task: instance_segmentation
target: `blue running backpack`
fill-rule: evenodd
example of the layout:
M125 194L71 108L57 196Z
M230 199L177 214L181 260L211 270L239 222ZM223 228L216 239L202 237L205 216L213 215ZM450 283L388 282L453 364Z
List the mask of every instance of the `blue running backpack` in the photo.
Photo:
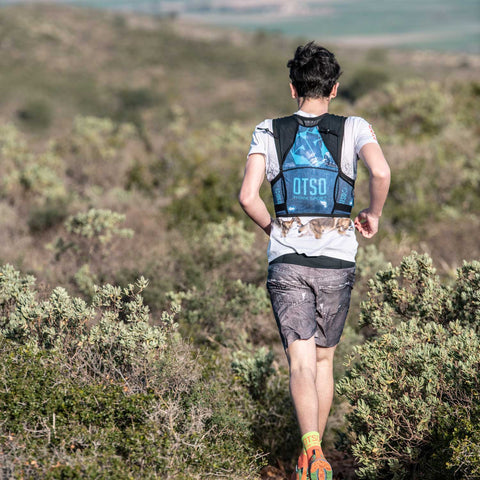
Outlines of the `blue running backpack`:
M327 114L312 118L294 115L273 120L273 131L280 169L279 174L271 181L271 185L276 216L304 216L349 217L354 203L354 181L341 170L341 158L344 129L346 117Z

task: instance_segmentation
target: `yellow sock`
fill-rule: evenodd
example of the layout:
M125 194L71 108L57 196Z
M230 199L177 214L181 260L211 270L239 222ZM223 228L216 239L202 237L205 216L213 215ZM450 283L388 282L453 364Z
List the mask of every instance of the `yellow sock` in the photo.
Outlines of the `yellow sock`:
M313 455L314 450L317 450L317 458L321 451L321 442L319 432L311 431L302 436L302 442L307 455L309 461Z

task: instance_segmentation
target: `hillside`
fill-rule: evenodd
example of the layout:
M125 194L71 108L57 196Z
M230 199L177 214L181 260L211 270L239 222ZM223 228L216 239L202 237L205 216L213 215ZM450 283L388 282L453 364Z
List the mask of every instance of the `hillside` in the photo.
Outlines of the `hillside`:
M0 401L16 405L15 415L0 407L1 462L25 478L98 478L111 471L114 478L151 478L204 479L213 472L231 479L287 478L299 446L288 394L286 364L265 291L267 238L249 223L238 205L237 196L253 127L265 118L287 114L296 108L288 94L287 62L299 42L273 33L215 29L179 19L123 14L53 5L8 6L0 9L0 257L0 352L5 363ZM334 47L343 70L339 96L332 105L333 113L362 115L372 123L392 169L392 187L377 239L359 243L357 283L335 373L337 380L346 374L341 358L373 335L371 325L359 326L360 301L366 299L369 279L380 269L400 264L413 250L430 255L441 278L429 283L429 268L417 288L434 285L446 297L478 278L466 269L455 284L462 262L480 259L480 117L479 56ZM352 452L347 450L346 399L337 395L324 445L335 462L336 479L354 479ZM366 171L360 166L355 212L367 202ZM449 320L461 298L437 308ZM466 322L476 315L464 307ZM437 298L429 290L425 305Z
M423 2L386 0L380 5L374 0L341 0L298 0L293 3L287 0L145 0L141 2L129 0L114 1L108 0L56 0L48 2L124 12L133 12L193 19L206 24L237 28L248 31L261 31L282 33L291 37L307 36L321 43L329 42L354 48L361 46L375 48L381 45L385 47L417 49L430 49L435 51L466 52L479 55L479 13L477 0L464 0L458 3L447 0L427 0ZM28 3L42 3L42 0L0 0L0 5Z
M79 9L56 5L27 5L2 8L2 65L4 73L1 85L2 96L10 100L1 110L7 115L22 107L21 102L33 99L51 103L59 120L58 125L73 112L113 116L121 109L121 91L143 89L146 96L153 95L148 106L157 119L165 116L161 105L181 103L193 117L202 108L202 117L243 120L262 115L290 111L292 105L278 93L284 91L288 79L283 63L298 41L261 33L245 34L235 30L214 29L188 22L142 16L124 16L99 10ZM378 52L384 67L390 71L392 78L402 78L413 73L429 79L475 78L480 67L478 57L461 54L436 54L394 51L336 48L345 72L341 82L348 84L355 70L354 66L368 61L373 52Z
M91 115L134 123L146 147L154 154L160 154L165 140L164 132L172 118L172 111L183 111L191 129L216 119L228 125L234 122L244 127L244 149L239 152L238 171L249 142L249 130L263 118L289 113L294 106L286 93L288 81L285 62L297 43L277 35L243 34L237 31L210 30L198 25L167 19L130 16L58 6L8 6L0 10L2 65L0 118L4 121L13 121L36 142L68 133L74 115ZM458 84L463 92L478 75L480 63L479 57L465 55L446 55L382 50L338 49L338 56L345 73L341 78L341 99L333 105L334 112L364 114L381 136L385 117L372 115L359 99L356 106L350 103L352 98L391 81L399 83L409 78L421 78L425 88L430 88L428 82L439 82L438 88L454 92ZM460 219L453 230L456 238L461 238L457 248L451 249L454 239L447 240L452 231L449 220L434 226L433 242L426 237L423 244L444 265L457 265L465 258L476 258L478 251L477 242L469 240L478 226ZM403 147L387 142L384 146L395 170L398 157L404 159ZM415 144L415 138L412 146L405 146L410 157L413 147L416 156L425 157L427 148ZM464 97L454 98L450 95L445 98L458 104L445 106L449 110L463 108ZM454 148L476 151L473 139ZM365 102L376 102L379 94L373 92Z

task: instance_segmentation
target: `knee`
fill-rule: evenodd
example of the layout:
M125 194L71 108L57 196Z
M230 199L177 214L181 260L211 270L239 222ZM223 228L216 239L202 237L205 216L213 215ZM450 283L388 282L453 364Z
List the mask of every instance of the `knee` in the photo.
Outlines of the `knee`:
M290 365L290 378L293 379L299 378L304 379L315 379L316 375L316 371L310 365L300 364Z
M329 372L333 371L333 359L329 358L323 358L321 359L317 359L316 366L317 373L318 372Z
M336 347L325 348L317 347L316 356L316 364L317 368L330 368L333 366L333 362L334 354Z

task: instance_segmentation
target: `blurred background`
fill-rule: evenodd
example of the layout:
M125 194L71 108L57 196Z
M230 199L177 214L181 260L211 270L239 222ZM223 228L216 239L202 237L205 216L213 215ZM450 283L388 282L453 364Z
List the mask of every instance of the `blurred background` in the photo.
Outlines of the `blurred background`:
M301 0L297 1L277 0L160 0L119 1L105 0L57 0L58 3L128 12L140 12L153 15L168 15L194 19L210 24L237 27L250 31L261 30L311 38L349 46L426 48L441 51L480 52L480 7L478 0L464 0L457 2L450 0L426 0L422 2L386 0L380 3L373 0ZM35 3L31 1L1 0L0 5L16 3Z

